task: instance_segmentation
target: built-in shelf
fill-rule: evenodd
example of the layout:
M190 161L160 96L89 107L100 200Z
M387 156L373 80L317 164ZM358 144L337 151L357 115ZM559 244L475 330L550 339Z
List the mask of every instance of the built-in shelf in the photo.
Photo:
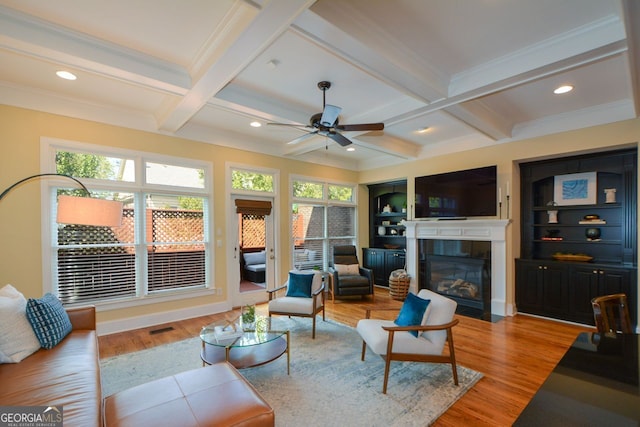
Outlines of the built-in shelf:
M594 325L591 300L594 296L618 293L628 294L633 324L637 324L636 296L637 292L636 268L637 260L637 149L631 149L520 164L521 188L521 258L516 260L516 299L518 311L575 322ZM595 204L552 205L556 192L556 177L564 175L595 173L595 181L591 191L595 191ZM579 223L589 215L596 215L606 223ZM581 255L590 261L578 261L579 257L560 261L558 254ZM607 201L605 189L616 188L614 204ZM588 229L598 229L599 239L590 241L586 236Z

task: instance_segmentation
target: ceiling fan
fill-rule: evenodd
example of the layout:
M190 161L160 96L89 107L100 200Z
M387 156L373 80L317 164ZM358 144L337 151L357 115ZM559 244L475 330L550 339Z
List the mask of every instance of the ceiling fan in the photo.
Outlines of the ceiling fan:
M311 129L308 133L289 142L288 144L296 144L315 135L322 135L330 138L342 146L346 146L352 143L349 139L342 135L339 131L379 131L384 129L384 123L352 124L339 124L338 116L343 108L337 106L326 104L325 99L326 91L331 87L331 83L327 81L322 81L317 84L319 89L323 92L323 112L312 115L305 129ZM267 123L270 125L275 125L299 127L299 125L295 125L279 123Z

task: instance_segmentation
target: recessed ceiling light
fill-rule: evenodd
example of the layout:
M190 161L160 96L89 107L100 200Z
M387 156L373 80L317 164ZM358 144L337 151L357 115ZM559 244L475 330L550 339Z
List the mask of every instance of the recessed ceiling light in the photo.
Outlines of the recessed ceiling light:
M567 93L573 90L574 88L573 86L569 85L564 85L559 87L554 90L554 94L562 94Z
M63 79L70 80L75 80L78 78L74 74L68 71L57 71L56 74L59 77Z
M351 152L355 151L355 147L349 147L345 150Z
M422 128L417 131L419 133L425 133L429 131L430 129L430 127L426 126Z
M260 127L262 126L260 122L254 121L250 123L250 126L256 128Z

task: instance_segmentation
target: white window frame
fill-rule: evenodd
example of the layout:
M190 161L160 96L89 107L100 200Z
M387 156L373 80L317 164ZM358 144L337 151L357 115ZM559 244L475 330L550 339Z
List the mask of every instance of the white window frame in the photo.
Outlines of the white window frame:
M301 203L311 205L320 205L324 206L324 223L323 238L314 240L323 240L323 270L326 270L330 262L329 258L329 241L332 237L328 236L328 209L332 206L349 206L354 208L354 237L355 245L358 246L358 229L359 225L358 218L358 183L329 180L316 177L312 177L293 174L289 176L289 209L288 222L290 233L293 228L292 216L291 213L293 204ZM294 196L294 181L300 181L321 184L323 187L323 194L321 199L297 197ZM330 200L328 188L331 185L335 185L349 187L353 189L351 201ZM291 265L295 268L295 257L293 241L293 236L290 236L289 245L291 249L290 259Z
M183 289L151 295L146 294L146 279L136 284L138 296L121 300L92 302L100 310L111 310L203 296L208 296L220 294L215 287L215 245L213 245L214 204L213 189L213 163L205 161L131 150L47 137L42 137L40 143L40 173L56 173L55 153L59 150L75 151L103 156L133 159L136 165L134 182L110 181L106 184L104 181L81 178L82 182L91 189L120 190L135 193L143 192L148 193L173 191L181 194L204 198L208 203L204 210L206 258L205 256L206 283L204 287L193 289ZM52 214L55 209L55 188L61 184L54 179L41 181L41 200L42 212L41 219L42 239L43 293L56 291L54 284L55 265L52 243L56 236L56 230L52 228ZM140 166L148 161L205 170L204 189L199 189L150 184L145 184L145 168ZM146 260L139 259L137 269L146 277ZM141 218L136 218L137 233L142 233ZM144 240L136 236L135 246L145 245Z

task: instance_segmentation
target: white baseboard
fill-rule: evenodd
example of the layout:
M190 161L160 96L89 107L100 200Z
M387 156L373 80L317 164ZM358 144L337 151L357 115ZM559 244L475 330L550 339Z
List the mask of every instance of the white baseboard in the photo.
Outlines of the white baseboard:
M229 311L232 307L230 302L225 301L223 302L203 305L195 307L149 314L145 315L110 321L99 322L97 325L97 334L100 336L162 324L213 314Z

